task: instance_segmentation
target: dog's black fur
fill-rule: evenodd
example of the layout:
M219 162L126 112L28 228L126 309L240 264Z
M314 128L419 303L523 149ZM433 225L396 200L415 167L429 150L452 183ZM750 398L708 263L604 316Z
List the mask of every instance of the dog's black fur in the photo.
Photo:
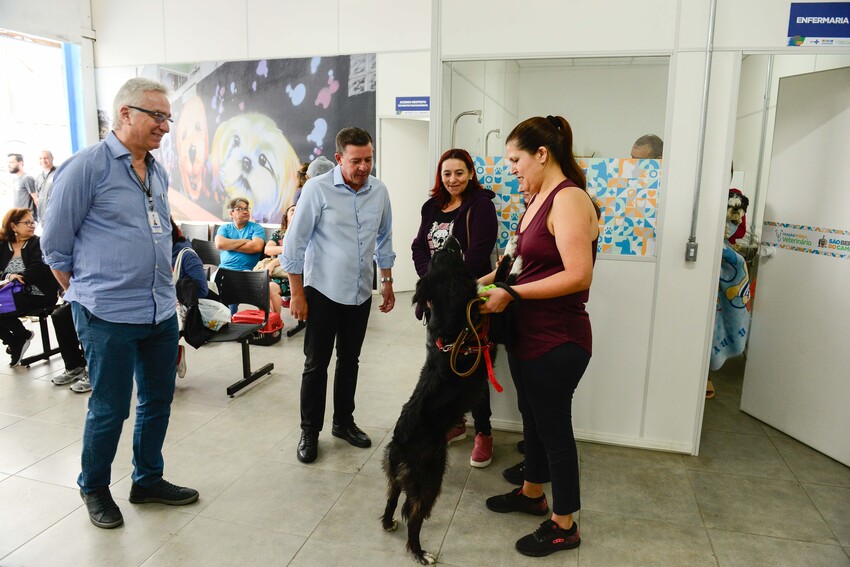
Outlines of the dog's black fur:
M382 517L382 527L390 532L397 528L397 521L393 518L402 490L406 496L401 512L408 527L407 548L422 565L435 563L435 557L421 548L420 531L424 520L428 518L439 495L447 463L447 432L459 423L476 398L482 396L487 380L486 367L482 362L473 374L466 378L459 377L450 367L450 353L441 351L435 344L439 337L446 345L453 342L467 325L466 308L469 301L477 297L476 280L470 276L464 264L460 246L451 236L440 250L435 251L426 274L417 284L413 302L422 307L431 304L427 327L427 356L417 384L409 400L403 407L383 459L383 467L388 479L388 494L386 508ZM458 371L463 372L469 369L476 356L458 356ZM472 307L473 324L480 318L476 305Z

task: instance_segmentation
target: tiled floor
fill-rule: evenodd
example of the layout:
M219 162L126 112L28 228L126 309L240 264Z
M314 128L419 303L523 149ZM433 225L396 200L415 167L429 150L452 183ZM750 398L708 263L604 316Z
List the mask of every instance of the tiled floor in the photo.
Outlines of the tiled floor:
M422 327L405 307L410 294L401 294L396 312L372 315L362 358L356 417L375 442L369 450L356 449L329 435L329 423L321 437L319 460L304 466L295 459L299 417L298 399L303 333L271 347L252 347L253 363L275 362L274 374L231 400L223 390L241 371L239 347L232 344L211 345L188 353L189 373L178 385L165 451L167 479L200 489L200 501L187 507L133 506L127 500L131 467L130 426L126 427L113 469L113 493L126 518L123 528L101 531L90 524L75 487L86 397L52 385L49 378L62 370L59 357L28 369L0 367L0 566L275 565L312 566L413 564L404 552L405 532L383 533L378 523L386 491L379 460L389 432L418 375L424 356ZM487 512L483 498L511 489L499 473L520 459L515 447L519 435L497 432L494 463L487 469L469 468L470 440L452 446L442 495L423 531L423 546L438 555L439 564L458 566L758 566L850 566L850 470L739 411L741 363L734 361L714 377L718 396L707 402L701 454L698 458L580 442L583 506L579 516L583 539L581 548L542 559L525 558L514 551L512 542L535 528L540 518Z

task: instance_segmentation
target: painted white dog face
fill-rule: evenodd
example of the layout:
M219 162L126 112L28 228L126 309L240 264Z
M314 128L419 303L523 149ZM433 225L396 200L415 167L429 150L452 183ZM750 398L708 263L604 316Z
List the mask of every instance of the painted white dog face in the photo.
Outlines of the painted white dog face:
M195 96L186 103L181 110L173 135L176 141L178 162L183 190L191 199L197 201L203 194L208 197L209 189L206 185L206 163L208 152L208 136L206 115L203 103L199 97Z
M284 209L291 203L297 186L297 173L300 163L291 145L272 119L262 114L248 113L233 118L221 124L216 131L211 150L210 160L214 176L227 194L226 202L237 196L246 198L250 204L254 221L274 223L279 222Z

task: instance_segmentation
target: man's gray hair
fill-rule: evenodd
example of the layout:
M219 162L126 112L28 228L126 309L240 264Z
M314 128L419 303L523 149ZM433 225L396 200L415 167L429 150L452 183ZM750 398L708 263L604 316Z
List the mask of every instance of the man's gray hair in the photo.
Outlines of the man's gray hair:
M140 106L145 93L150 91L159 92L167 96L169 92L166 86L156 81L142 77L138 77L129 80L121 87L115 97L113 105L113 129L118 130L121 126L120 108L125 105Z
M658 159L662 158L663 150L663 141L659 136L652 134L647 134L640 137L634 142L633 146L638 147L649 146L650 152L649 159Z

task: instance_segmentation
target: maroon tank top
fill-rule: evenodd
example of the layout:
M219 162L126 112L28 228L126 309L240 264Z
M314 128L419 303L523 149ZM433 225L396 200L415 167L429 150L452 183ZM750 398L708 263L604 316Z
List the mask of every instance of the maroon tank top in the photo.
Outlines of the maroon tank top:
M592 336L590 320L585 308L589 295L589 289L568 295L545 299L524 299L517 306L518 341L512 353L519 359L534 359L565 343L575 343L592 353ZM518 242L517 254L522 257L523 267L516 283L521 284L539 280L565 270L553 235L548 231L547 220L556 195L565 187L578 187L570 180L565 180L550 193L525 230L521 231L522 218L517 228ZM592 258L595 266L598 239L592 242Z

